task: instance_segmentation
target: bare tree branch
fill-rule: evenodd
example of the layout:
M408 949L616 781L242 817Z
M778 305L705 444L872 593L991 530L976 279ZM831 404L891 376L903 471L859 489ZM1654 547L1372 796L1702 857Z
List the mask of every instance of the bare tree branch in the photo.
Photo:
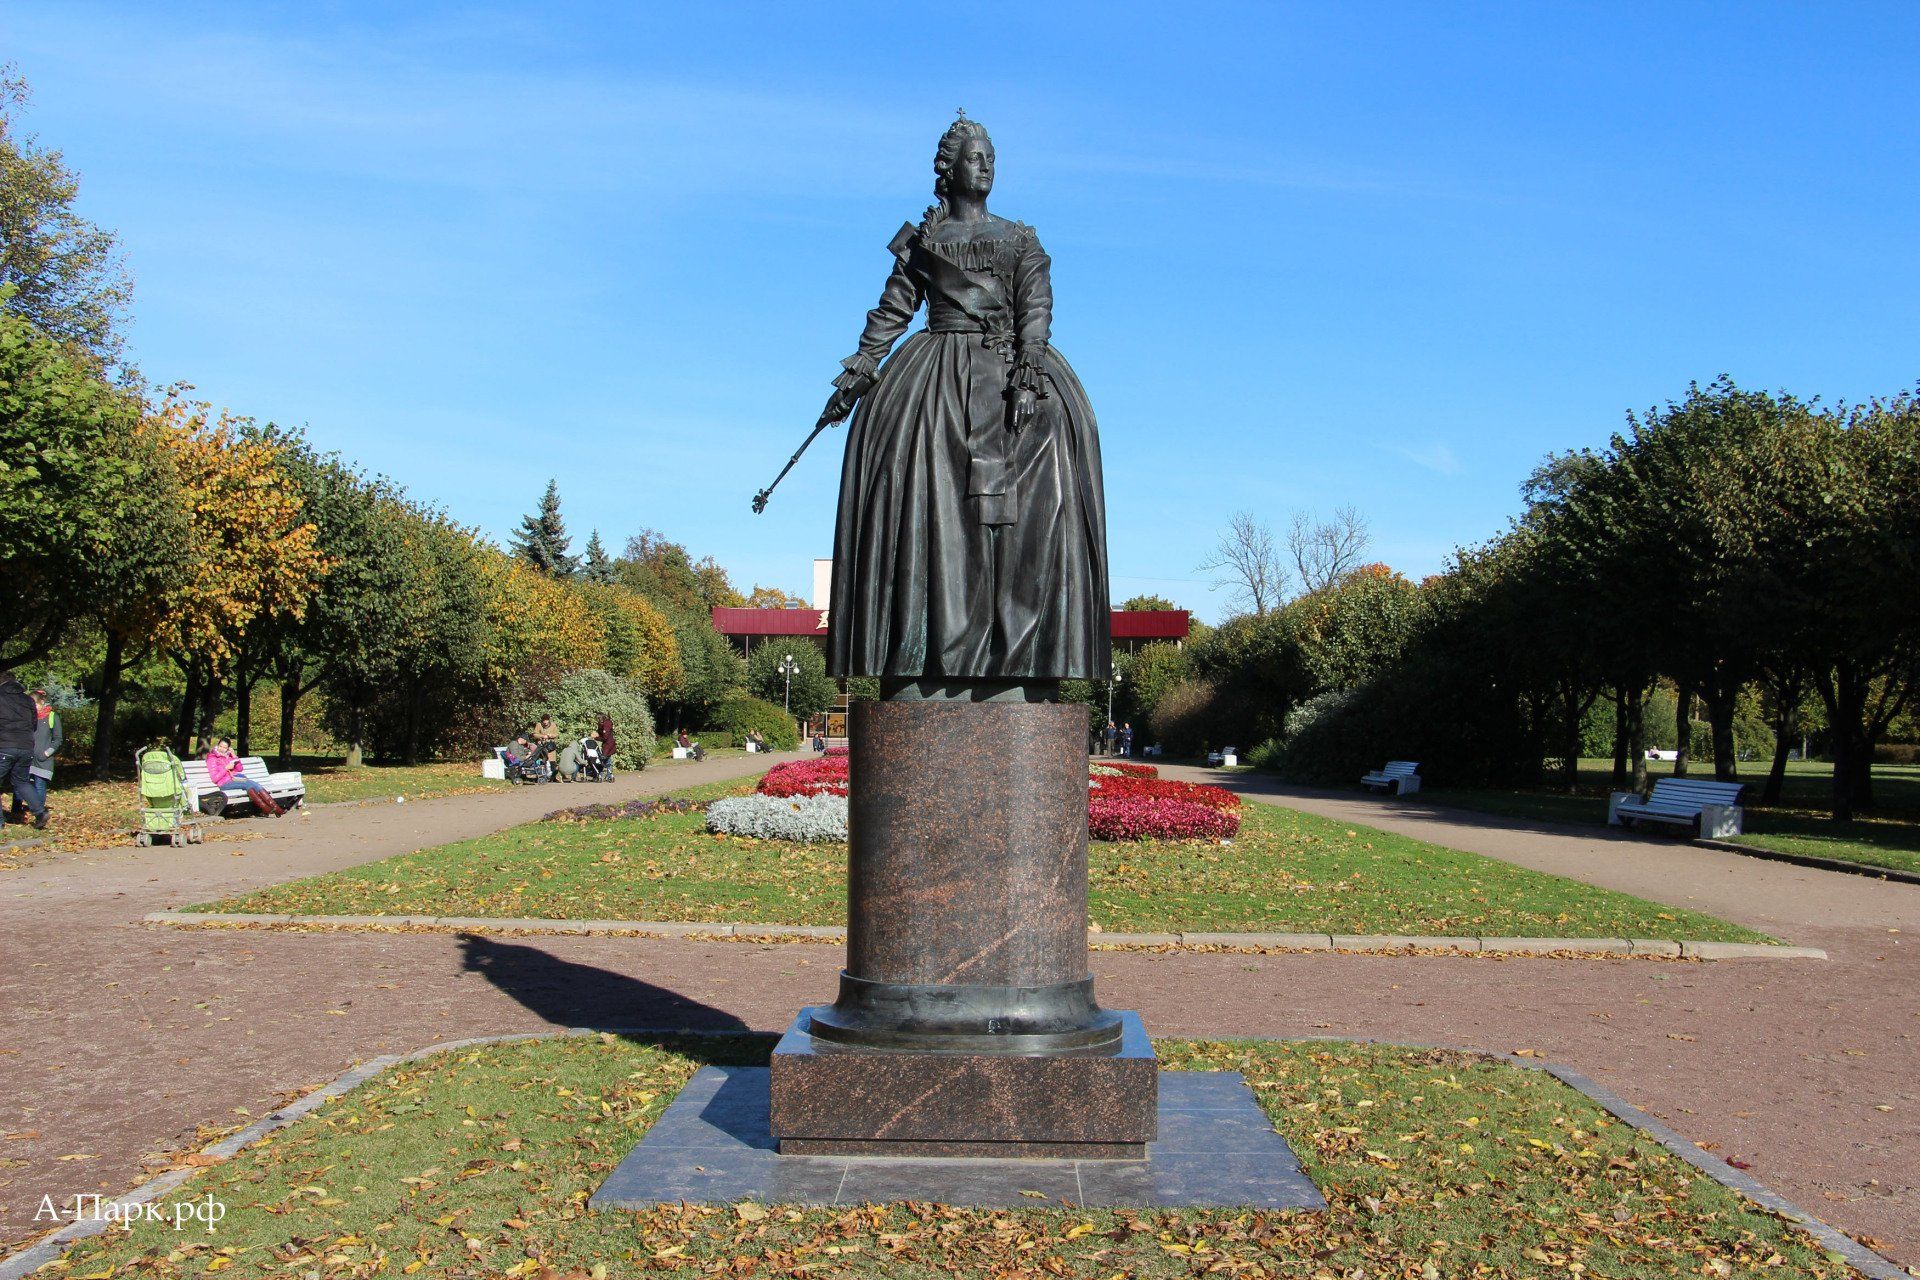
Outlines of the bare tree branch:
M1358 567L1371 544L1371 535L1366 519L1355 507L1347 506L1336 511L1330 520L1322 522L1311 512L1296 512L1287 537L1288 548L1304 590L1310 592L1327 588Z
M1234 603L1249 608L1255 615L1263 615L1280 604L1285 593L1287 574L1279 556L1270 530L1249 512L1238 512L1232 516L1213 556L1199 566L1199 570L1215 573L1214 587L1234 589Z

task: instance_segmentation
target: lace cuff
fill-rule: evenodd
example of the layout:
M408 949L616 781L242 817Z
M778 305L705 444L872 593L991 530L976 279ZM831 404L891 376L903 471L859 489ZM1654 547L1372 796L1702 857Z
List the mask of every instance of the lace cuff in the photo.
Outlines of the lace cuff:
M840 362L844 371L832 381L836 388L863 394L877 381L878 361L860 352Z
M1014 392L1032 391L1038 399L1048 398L1048 376L1043 365L1048 346L1044 342L1022 345L1016 356L1009 380L1009 389Z

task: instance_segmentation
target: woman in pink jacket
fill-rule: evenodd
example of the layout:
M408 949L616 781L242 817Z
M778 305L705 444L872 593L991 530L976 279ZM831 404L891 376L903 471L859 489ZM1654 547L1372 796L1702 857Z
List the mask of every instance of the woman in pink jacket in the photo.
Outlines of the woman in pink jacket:
M283 810L262 785L245 774L228 738L221 737L204 758L210 781L217 787L238 786L247 792L256 811L262 815L279 816Z

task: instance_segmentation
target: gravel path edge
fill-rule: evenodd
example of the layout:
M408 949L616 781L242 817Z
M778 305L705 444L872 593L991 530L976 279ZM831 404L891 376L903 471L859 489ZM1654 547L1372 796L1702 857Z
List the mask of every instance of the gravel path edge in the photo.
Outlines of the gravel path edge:
M1386 953L1450 953L1590 957L1598 955L1711 961L1742 959L1828 959L1824 948L1686 940L1601 938L1470 937L1195 931L1176 933L1089 933L1090 945L1112 949L1208 948ZM770 923L594 920L403 915L314 915L202 912L168 909L145 914L145 923L176 927L238 927L339 930L408 928L443 931L578 935L596 934L766 941L840 941L846 936L844 927Z

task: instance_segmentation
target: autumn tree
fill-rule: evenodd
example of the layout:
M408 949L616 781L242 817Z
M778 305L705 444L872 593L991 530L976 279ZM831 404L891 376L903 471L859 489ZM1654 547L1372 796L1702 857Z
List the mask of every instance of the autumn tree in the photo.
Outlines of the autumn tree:
M176 750L184 752L194 732L209 734L221 687L244 648L249 626L272 616L302 618L315 583L333 567L319 547L318 530L306 517L301 494L280 469L281 443L248 420L224 413L215 418L209 406L171 395L159 411L163 440L172 453L187 520L187 541L179 548L165 600L168 649L182 670L185 683L175 735Z
M834 705L840 691L827 674L825 656L821 647L809 638L799 637L761 645L747 661L747 688L756 696L776 706L785 706L795 719L804 721ZM789 656L796 670L789 677L781 668Z
M0 65L0 310L23 318L54 340L83 349L102 365L116 361L122 343L116 329L131 299L132 286L114 234L95 225L74 211L80 182L59 151L45 148L21 127L21 114L29 99L29 89L12 64Z

